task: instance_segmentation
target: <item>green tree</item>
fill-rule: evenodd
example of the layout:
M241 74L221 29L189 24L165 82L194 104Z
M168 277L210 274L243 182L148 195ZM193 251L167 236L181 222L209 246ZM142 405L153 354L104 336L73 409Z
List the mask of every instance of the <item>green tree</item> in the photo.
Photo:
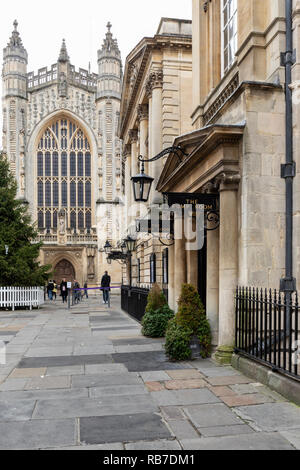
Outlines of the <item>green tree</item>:
M51 266L40 266L39 262L37 261L42 243L35 243L37 236L37 231L32 223L25 204L21 201L16 199L17 191L17 184L9 168L9 164L3 154L0 154L0 286L19 286L21 287L40 286L44 285L48 278L48 274Z

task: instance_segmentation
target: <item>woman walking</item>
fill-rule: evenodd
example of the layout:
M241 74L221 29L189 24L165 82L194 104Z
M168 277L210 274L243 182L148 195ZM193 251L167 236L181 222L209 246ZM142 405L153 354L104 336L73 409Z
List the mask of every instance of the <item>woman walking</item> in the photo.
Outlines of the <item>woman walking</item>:
M62 281L60 286L60 290L62 298L63 303L67 302L68 292L68 285L65 278Z

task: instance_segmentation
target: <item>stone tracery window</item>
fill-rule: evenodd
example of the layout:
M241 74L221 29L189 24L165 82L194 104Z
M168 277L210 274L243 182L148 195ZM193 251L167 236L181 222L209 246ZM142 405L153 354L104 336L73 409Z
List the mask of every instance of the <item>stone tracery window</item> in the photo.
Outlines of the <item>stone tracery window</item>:
M67 215L67 227L73 229L90 229L92 224L91 169L91 151L89 141L83 130L70 119L57 119L48 126L40 139L36 153L37 183L37 216L39 229L56 229L58 224L58 215L59 209L64 208Z

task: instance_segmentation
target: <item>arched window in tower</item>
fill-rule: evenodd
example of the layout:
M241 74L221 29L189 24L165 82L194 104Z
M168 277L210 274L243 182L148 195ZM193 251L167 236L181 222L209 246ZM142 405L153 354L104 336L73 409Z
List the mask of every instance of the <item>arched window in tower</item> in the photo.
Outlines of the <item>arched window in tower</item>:
M90 142L85 132L72 120L63 118L52 121L45 129L39 140L36 153L37 197L37 220L39 229L57 229L58 223L58 211L63 208L66 213L66 228L77 229L91 229L93 216L92 207L92 159Z

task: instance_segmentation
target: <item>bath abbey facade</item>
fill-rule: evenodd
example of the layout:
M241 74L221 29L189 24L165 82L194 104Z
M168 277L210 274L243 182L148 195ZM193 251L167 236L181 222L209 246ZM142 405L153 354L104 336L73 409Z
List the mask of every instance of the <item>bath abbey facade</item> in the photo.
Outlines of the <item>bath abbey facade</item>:
M18 24L15 20L14 29L3 55L3 148L18 183L18 198L28 204L32 218L36 222L40 240L44 243L41 253L41 263L52 264L55 281L60 282L63 277L92 285L98 283L107 267L105 254L102 249L107 239L112 239L118 229L112 221L112 212L121 205L124 191L121 150L121 143L116 134L119 122L122 79L122 69L121 56L117 41L111 33L111 24L107 24L107 32L102 47L98 52L98 74L79 68L78 72L70 61L65 41L63 40L57 63L40 69L37 74L27 71L28 55L18 31ZM121 266L116 262L109 269L115 283L119 283L121 279Z

